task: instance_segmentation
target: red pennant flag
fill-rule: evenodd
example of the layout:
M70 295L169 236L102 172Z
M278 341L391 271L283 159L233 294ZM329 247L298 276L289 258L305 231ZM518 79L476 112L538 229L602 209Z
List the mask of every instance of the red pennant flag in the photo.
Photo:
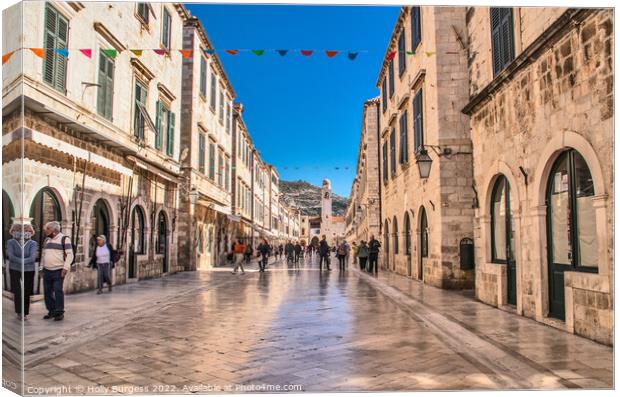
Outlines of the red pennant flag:
M2 58L2 65L3 65L10 59L14 52L15 51L12 51L8 53L3 55Z
M79 49L80 52L84 55L89 58L92 58L92 49Z
M164 49L155 49L153 50L156 54L161 55L166 55L167 51Z
M41 58L44 58L45 54L44 49L42 48L30 48L31 51L36 55Z
M236 55L238 52L238 50L233 49L229 49L224 51L231 55Z
M192 55L193 51L191 50L179 50L182 55L183 58L190 58Z
M331 58L332 58L338 54L338 51L332 50L326 50L325 52L328 57Z
M313 53L313 51L311 50L301 50L301 54L305 56L311 56Z
M394 52L389 53L387 57L387 60L391 60L395 58L396 54L395 50Z

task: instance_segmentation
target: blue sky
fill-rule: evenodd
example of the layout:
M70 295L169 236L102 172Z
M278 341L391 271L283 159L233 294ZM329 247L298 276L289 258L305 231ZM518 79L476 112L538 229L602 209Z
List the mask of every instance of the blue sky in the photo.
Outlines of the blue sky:
M379 95L375 84L389 38L399 12L399 7L367 6L307 6L186 4L191 13L200 19L215 47L237 94L237 100L244 103L244 119L255 144L264 160L276 166L283 180L303 179L318 186L325 177L331 180L333 189L338 195L348 196L355 171L364 100ZM241 52L234 56L224 53L223 49L294 49L284 57L268 50L261 58L249 52ZM348 60L345 52L330 59L321 51L332 50L360 50L359 56L353 61ZM299 54L300 49L322 50L307 58Z

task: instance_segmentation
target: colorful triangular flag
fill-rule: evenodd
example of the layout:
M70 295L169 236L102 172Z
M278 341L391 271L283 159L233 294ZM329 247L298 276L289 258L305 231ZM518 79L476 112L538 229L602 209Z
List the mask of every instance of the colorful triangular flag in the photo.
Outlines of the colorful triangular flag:
M143 52L143 50L139 49L131 49L130 51L137 57L141 57Z
M163 56L167 54L167 50L163 49L153 49L153 51L157 54L161 56Z
M44 58L45 54L45 52L43 48L29 48L34 54L41 58Z
M84 55L89 58L92 58L92 49L79 49L80 52Z
M396 51L392 52L390 52L387 56L387 60L391 60L395 58L396 54Z
M55 51L60 55L64 57L68 57L69 53L68 49L62 48L57 48Z
M429 57L435 54L435 52L428 51L430 52L426 52L427 57Z
M210 55L211 55L215 54L215 50L213 49L205 49L204 52Z
M262 56L264 54L265 50L261 49L255 49L250 51L253 51L251 52L258 56Z
M325 53L329 58L332 58L338 54L338 51L332 50L326 50Z
M414 55L417 53L414 51L406 51L406 54L409 55Z
M305 56L311 56L313 54L313 50L301 50L301 54Z
M8 53L3 55L2 58L2 65L3 65L10 59L14 52L15 51L12 51Z
M118 53L116 49L102 49L101 51L107 56L113 59L117 56L117 52Z
M184 58L190 58L192 56L193 52L193 50L185 49L181 50L178 51L182 54L183 59Z
M353 60L357 57L358 53L359 52L353 52L349 51L348 54L348 59Z
M280 54L278 55L283 56L287 55L288 51L289 50L285 50L281 49L279 50L275 50Z
M224 51L231 55L236 55L238 52L238 50L234 49L229 49Z

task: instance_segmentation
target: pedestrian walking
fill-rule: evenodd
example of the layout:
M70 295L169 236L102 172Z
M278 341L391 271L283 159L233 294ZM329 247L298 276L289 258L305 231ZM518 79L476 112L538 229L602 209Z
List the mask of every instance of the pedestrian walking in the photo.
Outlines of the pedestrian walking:
M97 294L101 294L104 283L108 283L108 291L112 293L112 270L114 266L114 259L117 255L116 251L107 240L105 235L96 236L96 245L94 253L90 261L89 266L97 270Z
M280 260L281 260L284 252L284 246L281 244L279 244L278 247L278 252L277 254Z
M357 255L358 260L359 258L359 262L360 270L363 270L362 271L366 270L367 261L369 254L369 250L366 241L362 240L359 247L358 246Z
M298 240L294 246L294 262L297 263L299 262L300 258L303 254L303 249L299 242Z
M358 255L357 257L359 247L355 241L352 244L352 251L353 261L353 265L356 265L358 261Z
M372 273L373 272L378 273L378 257L381 245L379 241L375 239L374 235L371 235L370 239L368 243L369 250L368 265L368 272Z
M285 246L284 250L286 257L287 263L292 262L293 262L294 258L294 246L290 240L288 240Z
M258 253L261 255L261 259L259 261L259 266L260 272L264 272L268 261L268 257L271 249L266 239L263 239L263 241L257 248Z
M34 228L29 224L13 224L8 232L14 237L7 242L7 253L9 264L10 287L14 297L14 310L19 320L28 320L29 316L30 298L33 294L34 287L35 263L38 251L38 246L37 242L31 239L34 234Z
M322 272L323 267L323 263L325 262L327 270L329 271L331 270L329 260L330 252L330 248L327 242L326 237L327 236L323 235L321 240L319 243L318 254L319 252L319 267Z
M253 253L253 248L251 244L247 244L246 249L244 254L245 262L245 263L249 265L250 264Z
M339 270L344 271L346 266L346 260L349 250L346 241L343 241L338 247L336 253L337 257L339 261Z
M72 245L69 237L64 235L61 231L60 223L56 221L51 221L46 224L44 228L44 233L47 237L43 243L41 257L41 266L43 270L44 290L44 298L46 307L48 312L43 319L54 319L54 321L62 321L64 318L64 294L63 285L64 279L69 270L74 257Z
M241 273L244 274L245 272L243 266L244 258L246 250L246 246L239 240L233 245L234 263L235 265L232 272L235 275L240 267Z

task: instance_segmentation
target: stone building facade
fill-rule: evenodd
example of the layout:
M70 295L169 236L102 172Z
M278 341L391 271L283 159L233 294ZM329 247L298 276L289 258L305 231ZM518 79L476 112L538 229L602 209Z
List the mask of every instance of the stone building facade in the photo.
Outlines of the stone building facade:
M15 6L4 11L3 39L7 48L44 48L44 57L38 57L34 51L23 50L3 67L3 212L13 213L16 219L28 217L38 232L35 238L42 242L41 228L46 221L59 220L76 247L76 260L65 282L66 291L71 292L94 288L96 275L87 265L93 251L95 235L103 234L125 254L112 273L116 284L173 273L184 269L177 261L178 228L176 224L179 205L180 151L181 55L167 50L181 47L183 26L187 13L181 5L162 3L141 7L136 3L33 2L26 7ZM136 48L162 49L164 55L140 56L128 50ZM67 56L56 49L90 48L93 52L87 57L72 49ZM24 183L20 192L21 176Z
M346 229L345 236L348 241L352 242L369 241L371 235L378 239L381 235L380 201L379 144L379 131L378 127L379 115L379 98L374 98L365 102L362 117L362 125L360 141L358 151L356 177L353 182L348 206L346 212Z
M613 85L613 9L521 8L472 7L467 9L468 58L470 86L468 103L463 110L471 119L475 184L479 199L475 217L476 297L483 301L550 325L608 344L613 344Z
M441 288L474 288L474 269L462 264L459 255L459 244L473 239L474 191L468 117L461 112L468 100L468 78L466 49L463 44L466 33L466 9L462 7L403 7L391 36L377 82L381 95L379 114L380 146L379 160L381 176L382 267ZM423 176L421 170L431 162L430 174Z
M185 22L183 30L183 49L192 51L192 56L183 59L182 79L183 83L181 130L181 145L182 187L179 229L179 261L189 270L208 269L223 263L225 255L230 246L231 235L233 227L230 220L232 200L232 117L232 103L235 93L217 55L209 52L213 47L203 26L196 17L189 17Z

